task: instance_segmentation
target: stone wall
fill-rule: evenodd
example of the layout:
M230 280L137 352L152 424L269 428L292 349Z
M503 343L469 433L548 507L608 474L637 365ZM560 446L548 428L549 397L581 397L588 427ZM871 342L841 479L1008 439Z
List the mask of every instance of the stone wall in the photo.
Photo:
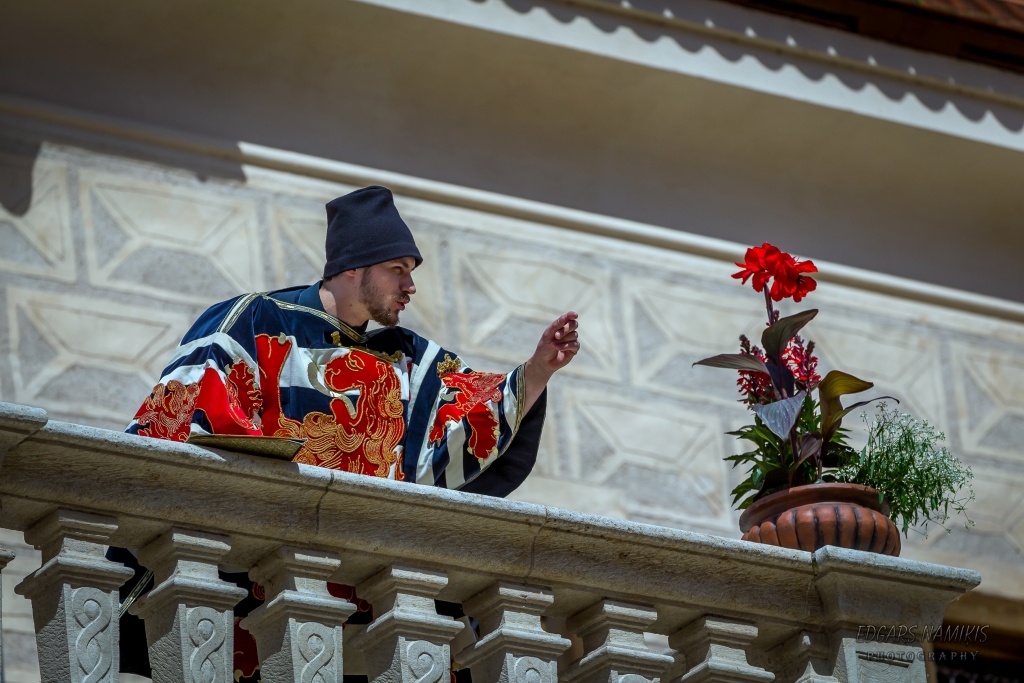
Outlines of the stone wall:
M580 312L584 346L579 358L552 382L548 421L537 469L514 498L644 522L739 537L728 493L739 478L721 459L737 447L724 433L748 421L729 372L690 367L700 357L735 349L737 334L757 335L763 315L759 297L730 278L731 264L418 199L398 197L399 207L415 233L426 262L416 272L418 292L402 323L458 353L478 370L505 370L527 358L545 324L569 308ZM243 180L226 180L75 148L45 144L33 161L14 143L5 146L0 168L7 188L0 216L0 399L42 407L54 418L122 430L158 378L162 365L189 324L207 305L243 292L315 282L323 260L324 201L355 188L291 174L245 166ZM823 310L807 334L818 343L824 370L838 367L876 382L877 389L946 432L952 450L974 468L978 500L970 510L977 528L912 537L904 546L907 557L978 569L983 575L982 592L1024 599L1024 459L1019 446L1024 430L1024 325L824 283L807 303ZM9 681L31 680L31 665L20 644L31 644L25 603L11 594L13 575L3 582ZM4 575L27 571L35 556L5 534L0 541L22 554ZM28 170L31 180L18 197L9 191Z

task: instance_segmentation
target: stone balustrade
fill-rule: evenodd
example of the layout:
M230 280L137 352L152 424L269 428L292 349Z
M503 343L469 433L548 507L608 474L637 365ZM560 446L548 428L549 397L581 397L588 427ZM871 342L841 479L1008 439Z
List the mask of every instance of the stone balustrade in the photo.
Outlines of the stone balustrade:
M256 638L264 682L342 683L345 643L362 653L370 683L447 683L453 657L479 683L617 683L873 681L926 681L922 647L918 642L859 642L858 627L868 625L935 626L948 603L980 582L976 572L827 547L813 554L231 453L52 421L41 410L0 403L0 527L22 531L43 554L43 566L15 588L32 601L44 682L99 683L118 680L118 588L132 572L103 556L107 545L131 548L155 575L155 587L130 609L144 619L154 682L229 683L232 678L232 608L245 592L218 577L218 570L245 571L266 590L266 601L242 622ZM341 627L356 606L329 593L327 581L349 584L374 607L374 621L350 638ZM438 614L435 599L459 603L476 626L468 647L453 648L467 622ZM652 647L646 633L667 636L668 648Z

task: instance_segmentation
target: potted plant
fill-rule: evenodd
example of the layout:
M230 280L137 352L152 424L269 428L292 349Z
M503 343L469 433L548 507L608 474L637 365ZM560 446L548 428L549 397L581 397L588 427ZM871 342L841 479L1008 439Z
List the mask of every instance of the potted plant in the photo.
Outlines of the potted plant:
M886 397L876 397L843 407L842 398L871 389L874 384L835 369L820 378L812 340L807 342L798 333L818 314L815 308L781 318L774 304L790 298L797 303L816 288L814 263L798 260L768 243L748 249L735 277L764 295L768 322L757 347L741 334L739 353L723 354L702 360L695 364L738 371L741 400L754 413L754 422L730 434L753 445L752 450L725 458L735 465L749 465L748 476L733 490L734 502L743 512L739 521L744 540L812 551L829 544L898 556L901 544L895 520L901 524L904 535L919 524L925 534L929 523L943 524L953 512L965 513L965 504L973 499L972 472L941 445L944 437L929 425L882 403L875 417L864 416L868 431L867 445L858 452L849 445L842 421L851 411ZM968 495L957 497L965 487Z

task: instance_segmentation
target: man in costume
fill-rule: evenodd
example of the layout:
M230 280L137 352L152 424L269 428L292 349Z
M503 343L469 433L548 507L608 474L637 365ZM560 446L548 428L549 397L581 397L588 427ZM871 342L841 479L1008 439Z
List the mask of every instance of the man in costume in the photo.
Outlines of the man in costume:
M327 203L326 265L321 283L244 296L213 305L190 328L127 431L144 436L184 441L194 434L281 436L307 439L293 461L356 473L504 497L524 481L535 461L545 412L546 385L552 374L569 363L579 350L577 315L568 311L545 329L531 358L507 374L473 372L455 354L397 324L415 289L412 272L423 261L410 231L398 213L389 189L369 186ZM236 651L249 636L236 627ZM345 597L356 599L349 588L335 587ZM236 673L248 679L254 673L238 666ZM367 332L368 320L376 321L382 328ZM258 586L244 603L260 599ZM116 558L130 564L133 559L122 553Z
M183 441L192 434L287 436L309 440L294 461L357 473L504 496L519 485L533 466L544 416L544 389L552 373L568 364L579 349L576 313L565 313L545 330L531 359L507 374L474 373L454 354L396 324L415 289L411 271L423 260L387 189L369 186L328 203L327 262L322 283L261 294L249 294L215 305L205 312L186 334L151 395L138 412L128 431L142 435ZM370 318L383 328L366 332Z

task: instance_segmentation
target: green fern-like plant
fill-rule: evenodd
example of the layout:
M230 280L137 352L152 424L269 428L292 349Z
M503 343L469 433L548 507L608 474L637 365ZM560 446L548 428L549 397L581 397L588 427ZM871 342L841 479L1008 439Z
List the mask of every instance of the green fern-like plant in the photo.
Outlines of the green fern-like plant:
M907 535L910 528L917 528L927 538L928 524L936 524L949 532L945 525L952 515L963 514L966 528L974 524L966 515L966 505L975 500L972 484L973 472L942 445L946 437L927 423L881 403L875 415L861 415L868 429L868 444L834 473L837 481L861 484L874 488L890 503L891 517Z

